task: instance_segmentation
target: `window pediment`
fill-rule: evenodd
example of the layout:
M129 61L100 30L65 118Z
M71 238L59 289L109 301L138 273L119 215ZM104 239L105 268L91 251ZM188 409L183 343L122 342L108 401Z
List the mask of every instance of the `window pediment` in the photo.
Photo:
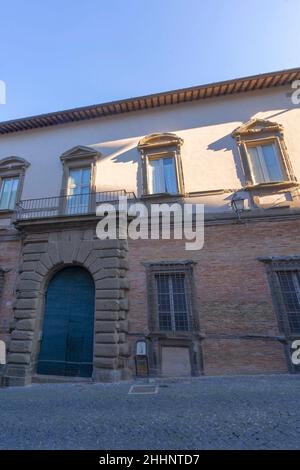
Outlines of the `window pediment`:
M19 157L13 156L9 157L7 157L1 160L0 161L0 172L15 171L13 170L24 171L30 164L30 163L24 159Z
M177 147L182 145L183 141L183 139L182 139L175 134L171 133L155 133L146 136L139 141L138 145L138 149L140 150L148 148L163 147Z
M62 162L68 162L80 160L95 160L101 156L100 152L97 151L93 148L92 148L85 146L76 146L72 148L63 153L60 158Z
M155 133L146 136L139 141L138 148L142 156L143 174L143 196L168 194L176 195L184 193L184 186L180 150L183 140L175 134L171 133Z
M257 134L266 133L281 134L283 131L283 125L263 119L255 118L245 123L232 132L232 136L235 138L250 136Z
M243 124L232 132L232 137L236 139L245 175L246 185L250 190L258 186L268 189L274 185L279 189L278 184L293 184L295 179L284 140L283 128L282 124L259 118L255 118Z

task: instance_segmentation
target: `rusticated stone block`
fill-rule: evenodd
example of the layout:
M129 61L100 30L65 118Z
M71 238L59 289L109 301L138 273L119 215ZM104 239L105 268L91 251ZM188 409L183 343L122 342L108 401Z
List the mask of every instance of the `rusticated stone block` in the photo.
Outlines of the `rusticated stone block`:
M45 253L47 249L47 243L30 243L26 244L23 250L23 254L40 253Z
M49 270L43 263L39 262L38 262L35 269L36 271L37 272L43 276L46 276L48 274Z
M94 363L95 367L109 369L116 369L118 365L118 362L117 358L99 357L97 357L94 359Z
M93 277L95 281L107 279L112 278L118 278L120 275L120 270L116 268L108 269L110 268L101 268L100 270L95 273L94 273Z
M30 261L25 261L20 265L20 269L19 272L21 273L25 271L35 271L36 268L38 264L38 262Z
M38 300L37 298L34 298L30 299L18 299L16 302L16 309L24 310L26 309L33 310L31 309L36 309L38 304Z
M122 241L121 241L118 239L109 239L105 240L96 239L93 243L93 247L98 250L103 250L115 249L119 249L123 247Z
M124 278L121 278L120 281L120 288L127 290L130 288L130 284L128 279Z
M59 263L60 262L60 258L58 250L58 246L56 242L49 242L48 245L48 253L53 265L55 265Z
M96 333L100 332L107 333L113 333L117 331L116 328L116 322L114 321L103 321L96 320L95 323L95 331Z
M52 261L51 260L48 254L49 253L45 253L41 256L40 260L41 264L42 262L44 266L49 270L53 267Z
M31 261L38 261L40 258L40 253L32 253L30 254L24 254L23 256L23 260L24 262Z
M123 332L121 332L118 334L119 338L119 343L125 343L126 341L126 334Z
M120 259L120 268L122 269L129 270L129 263L127 259Z
M30 354L28 353L12 353L8 354L8 363L21 364L29 364L30 362Z
M31 331L13 330L11 337L12 340L32 340L34 335L35 334Z
M82 241L77 255L77 261L81 263L84 263L93 248L93 242L91 241L84 241L86 240Z
M21 273L19 277L19 279L23 281L24 280L32 280L38 282L44 281L43 280L43 276L42 276L36 272L28 271L24 271L26 272Z
M119 319L121 320L125 320L127 317L127 311L123 310L119 310Z
M91 250L91 251L85 261L85 265L90 271L90 267L97 259L101 258L97 253L95 250Z
M95 337L95 340L96 344L107 343L118 343L119 339L119 337L118 333L97 333Z
M96 289L120 289L120 280L116 278L110 278L106 279L96 280L95 285Z
M35 318L36 316L36 311L34 310L26 310L16 309L14 313L14 317L17 319L28 319Z
M18 299L37 298L41 296L42 294L40 290L38 291L33 291L29 290L27 291L23 290L25 291L16 291L16 298Z
M128 320L124 319L125 320L120 320L118 323L118 328L120 332L125 332L125 334L128 330Z
M94 355L97 357L101 356L102 357L117 357L119 353L119 345L117 344L105 344L103 345L95 344L94 349Z
M118 320L119 317L118 312L116 309L115 311L109 310L98 310L96 309L95 315L96 321L99 320L114 320L114 321Z
M35 281L31 280L23 280L18 283L17 288L19 291L28 290L39 290L40 286L40 282Z
M119 302L120 309L124 310L128 310L129 309L128 300L129 299L121 299Z
M96 310L111 310L115 311L119 310L121 300L96 300Z
M24 319L16 322L16 329L21 330L30 331L34 331L35 325L35 320L29 319Z
M99 299L118 299L122 297L122 292L119 290L113 289L115 290L96 290L96 298Z
M107 249L103 250L94 250L95 256L98 258L108 258L121 257L122 251L118 249Z
M103 258L101 263L101 267L105 269L106 268L115 268L117 269L121 267L121 262L122 260L118 257L112 257L108 258Z
M124 344L119 344L119 354L123 356L128 357L130 355L130 351L129 344L127 343L122 343Z
M13 340L10 342L10 346L9 349L11 353L30 353L32 349L32 341L28 340Z
M81 234L82 239L85 240L93 240L93 239L95 235L95 230L93 229L88 229L84 230Z

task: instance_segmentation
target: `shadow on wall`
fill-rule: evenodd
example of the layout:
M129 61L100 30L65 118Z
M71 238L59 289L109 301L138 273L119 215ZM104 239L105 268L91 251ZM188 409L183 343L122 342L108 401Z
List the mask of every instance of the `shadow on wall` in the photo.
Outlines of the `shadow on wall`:
M111 162L119 164L129 164L129 163L137 165L136 178L136 183L137 193L140 194L142 193L142 189L141 184L142 180L141 169L141 157L137 147L140 138L133 138L125 141L109 142L103 144L105 145L100 145L94 146L101 154L101 160L110 159ZM119 186L120 182L119 176L117 177L115 182L112 176L111 182L114 189Z
M207 146L207 150L218 152L219 151L229 151L232 153L234 160L236 171L237 176L240 182L242 187L245 185L245 181L244 174L241 161L239 154L237 145L235 140L230 133L213 142ZM280 115L285 113L289 110L284 110L277 113L266 116L264 119L269 120L275 119ZM243 124L257 116L251 116L243 121Z
M169 121L170 129L163 129L157 123L156 117L154 116L148 134L155 132L170 132L175 134L180 133L185 130L199 128L207 126L213 126L231 121L234 123L244 123L265 112L261 109L258 110L255 104L248 107L241 106L233 112L223 115L223 119L218 119L214 111L217 106L213 106L211 110L207 113L199 115L196 123L194 112L191 117L187 112L182 113L179 111L176 116L176 122ZM142 168L141 155L137 148L138 142L144 135L140 135L137 137L131 137L120 140L105 142L102 144L90 144L102 154L102 160L109 159L114 163L121 164L126 164L131 163L136 164L136 181L137 195L142 195ZM207 150L215 152L222 151L228 151L232 152L237 176L242 186L246 185L241 162L236 143L230 132L208 145ZM278 112L264 115L264 119L272 120L282 114L286 113L288 109ZM120 182L117 177L115 182L113 177L111 181L113 187L118 186ZM184 124L178 129L178 124L184 116ZM234 125L232 131L238 126ZM171 125L176 125L176 128Z

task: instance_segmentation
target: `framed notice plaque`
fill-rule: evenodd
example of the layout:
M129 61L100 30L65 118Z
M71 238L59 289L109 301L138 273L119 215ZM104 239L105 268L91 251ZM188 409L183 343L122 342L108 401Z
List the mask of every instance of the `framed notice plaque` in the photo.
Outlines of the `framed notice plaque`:
M136 357L135 355L136 371L136 375L139 376L144 376L144 377L149 375L148 360L147 356L143 355L137 355Z

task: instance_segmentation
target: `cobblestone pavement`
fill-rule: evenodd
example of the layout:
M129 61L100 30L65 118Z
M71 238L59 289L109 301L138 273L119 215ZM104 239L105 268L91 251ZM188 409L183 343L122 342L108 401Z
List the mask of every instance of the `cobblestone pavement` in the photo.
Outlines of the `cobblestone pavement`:
M300 449L300 375L275 375L271 376L206 377L177 382L171 381L159 382L158 394L138 395L127 394L133 382L125 382L117 384L91 384L85 383L32 385L25 388L0 389L0 449L150 449Z

